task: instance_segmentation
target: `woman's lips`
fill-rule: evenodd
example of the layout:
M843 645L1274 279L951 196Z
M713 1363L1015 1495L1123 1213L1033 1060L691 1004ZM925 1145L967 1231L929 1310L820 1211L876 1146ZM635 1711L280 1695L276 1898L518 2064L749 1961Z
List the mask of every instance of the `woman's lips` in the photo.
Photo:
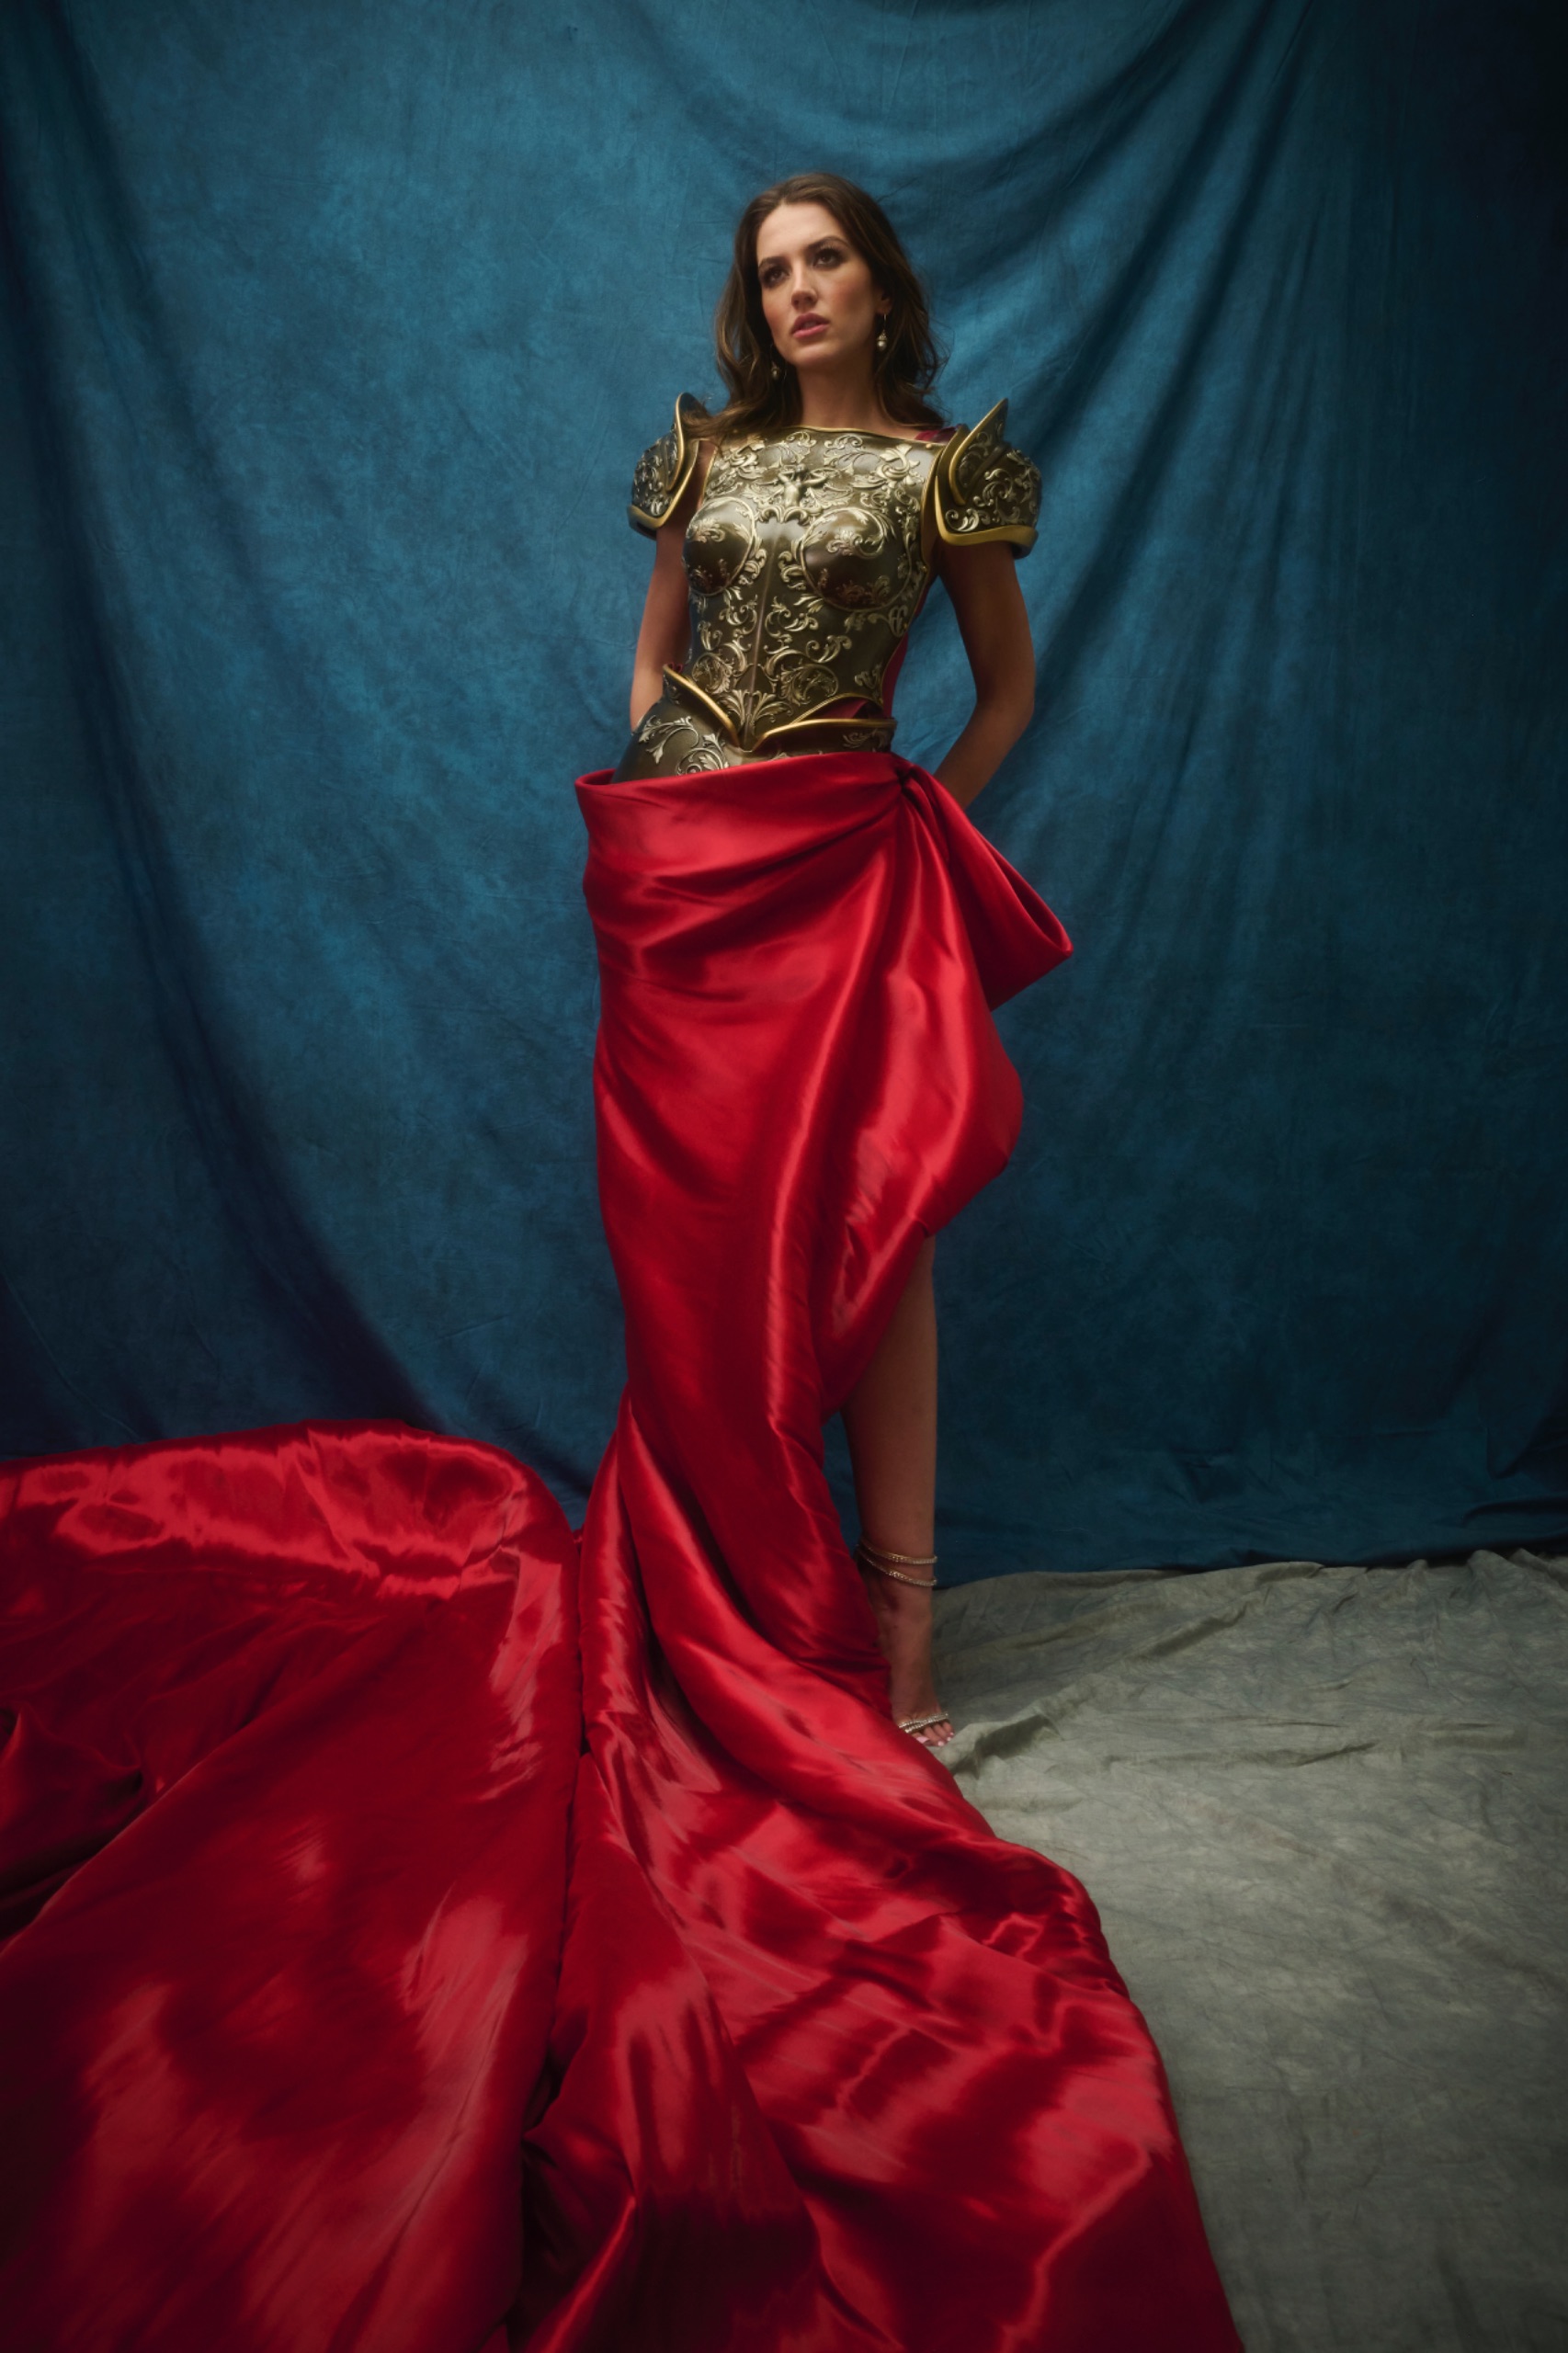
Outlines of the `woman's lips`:
M827 331L828 322L812 314L793 322L791 328L791 338L798 341L809 341L817 339Z

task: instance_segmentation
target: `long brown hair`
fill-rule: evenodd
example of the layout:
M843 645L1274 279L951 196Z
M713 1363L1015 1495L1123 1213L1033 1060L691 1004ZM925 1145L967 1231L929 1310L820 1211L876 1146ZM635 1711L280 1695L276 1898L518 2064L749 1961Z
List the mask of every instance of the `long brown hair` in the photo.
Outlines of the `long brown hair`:
M873 384L885 413L897 423L937 426L944 421L926 397L941 364L931 334L926 291L883 209L869 194L836 174L816 172L795 175L756 194L744 209L735 232L733 264L716 309L714 324L718 365L731 393L718 414L696 426L702 438L717 440L787 431L801 421L801 399L796 371L779 359L765 320L756 262L757 235L764 221L782 204L818 202L831 213L892 303L885 323L887 348L873 351Z

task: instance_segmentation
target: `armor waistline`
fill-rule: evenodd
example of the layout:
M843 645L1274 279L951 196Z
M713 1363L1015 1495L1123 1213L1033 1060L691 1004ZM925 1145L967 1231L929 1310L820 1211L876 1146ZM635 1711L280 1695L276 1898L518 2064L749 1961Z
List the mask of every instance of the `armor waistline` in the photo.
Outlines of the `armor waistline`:
M639 725L615 774L618 781L821 752L886 750L892 744L897 720L880 713L811 714L767 728L749 743L731 714L682 673L665 669L664 694Z

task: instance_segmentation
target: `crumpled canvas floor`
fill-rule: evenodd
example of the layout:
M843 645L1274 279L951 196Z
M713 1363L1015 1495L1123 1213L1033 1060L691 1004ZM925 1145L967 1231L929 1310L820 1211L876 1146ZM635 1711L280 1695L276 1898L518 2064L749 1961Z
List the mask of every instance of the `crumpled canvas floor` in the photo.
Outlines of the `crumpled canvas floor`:
M1212 1572L1011 1575L939 1596L940 1687L960 1727L948 1758L998 1833L1044 1849L1082 1875L1101 1910L1111 1949L1165 2054L1216 2254L1249 2353L1563 2353L1568 2345L1568 1563L1521 1552L1385 1570L1284 1563Z

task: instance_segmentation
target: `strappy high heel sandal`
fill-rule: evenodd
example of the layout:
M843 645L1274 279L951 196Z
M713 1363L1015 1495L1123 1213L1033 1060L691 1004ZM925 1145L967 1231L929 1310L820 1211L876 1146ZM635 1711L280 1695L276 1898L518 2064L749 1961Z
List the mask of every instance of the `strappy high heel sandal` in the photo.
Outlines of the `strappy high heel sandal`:
M916 1736L922 1731L940 1723L952 1723L947 1710L939 1710L932 1713L898 1721L897 1727L900 1731ZM921 1743L924 1745L947 1745L945 1741L935 1744Z
M857 1557L864 1566L883 1577L924 1590L937 1590L937 1581L934 1575L927 1577L909 1574L910 1570L936 1569L938 1556L909 1556L878 1548L862 1536L857 1547ZM951 1726L951 1717L944 1708L931 1712L897 1721L898 1729L913 1737L943 1722ZM946 1746L946 1742L920 1744L925 1746Z

